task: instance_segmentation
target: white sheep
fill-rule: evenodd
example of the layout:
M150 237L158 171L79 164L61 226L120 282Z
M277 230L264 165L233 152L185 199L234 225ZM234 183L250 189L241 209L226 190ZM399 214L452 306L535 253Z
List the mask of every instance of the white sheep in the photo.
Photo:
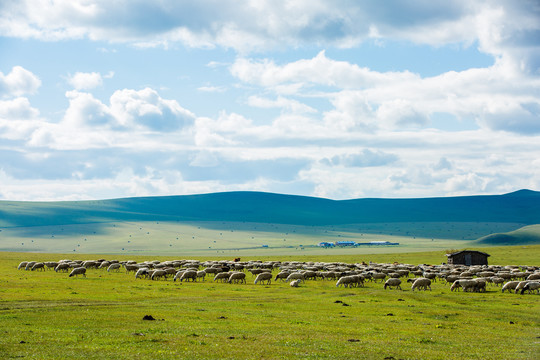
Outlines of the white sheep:
M336 287L344 286L345 287L349 287L353 280L352 276L341 276L336 283Z
M428 291L428 288L431 292L431 280L427 278L419 278L415 279L408 279L407 282L412 282L411 291L414 291L415 289Z
M27 263L25 267L26 272L27 271L32 269L31 268L36 264L36 261L31 261Z
M519 283L519 281L510 281L506 283L505 283L502 288L501 291L504 293L505 290L509 290L507 291L510 292L510 290L514 290Z
M274 280L277 281L279 279L283 281L286 281L288 277L291 273L288 271L280 271L276 276Z
M206 272L205 270L199 270L201 271L197 271L197 279L202 278L202 282L203 281L205 280Z
M234 272L229 276L228 283L238 283L238 282L242 283L246 283L245 277L246 279L246 274L242 272Z
M151 280L157 280L159 278L163 278L165 281L166 279L167 272L164 270L154 270L151 276Z
M184 271L179 280L181 282L184 280L189 281L190 278L194 283L196 281L197 277L197 271L195 270L187 270L185 271Z
M299 279L295 280L294 280L290 282L290 286L293 287L299 287L301 280Z
M80 275L84 275L82 276L86 277L86 268L84 267L76 267L78 268L74 268L69 275L69 277Z
M113 270L119 271L121 267L121 264L119 263L112 263L112 265L111 263L107 269L107 272L111 272Z
M70 267L69 263L59 263L55 268L55 272L62 271L66 272L68 271Z
M270 272L263 272L259 274L258 274L254 282L254 284L256 284L260 282L261 284L265 282L269 285L271 283L272 275Z
M146 267L142 268L140 268L135 275L135 279L138 279L140 277L147 277L149 273L149 269Z
M186 270L180 270L177 272L176 273L173 280L175 282L176 280L181 278L183 274Z
M19 264L17 269L19 270L23 268L25 268L28 263L27 261L24 261Z
M451 291L458 290L458 292L461 287L465 292L470 291L474 291L477 285L477 282L471 279L459 279L455 281L454 282L450 289Z
M140 267L136 264L130 264L126 263L125 265L124 263L125 270L126 268L126 273L129 273L130 271L135 273Z
M38 262L32 266L31 271L32 271L36 270L41 269L41 271L44 271L45 269L45 264L41 262Z
M214 282L219 280L219 281L223 282L228 281L229 277L232 274L229 272L219 272L221 273L217 273L213 280Z
M525 291L529 291L527 292L532 293L532 291L536 290L537 294L540 292L540 282L538 281L528 281L521 291L521 295L523 295Z
M384 289L393 287L397 289L402 290L400 284L401 284L401 280L398 278L389 278L385 283L384 285Z
M291 273L286 279L287 282L289 282L293 280L300 280L305 281L305 278L303 273L297 272L293 272L295 273Z

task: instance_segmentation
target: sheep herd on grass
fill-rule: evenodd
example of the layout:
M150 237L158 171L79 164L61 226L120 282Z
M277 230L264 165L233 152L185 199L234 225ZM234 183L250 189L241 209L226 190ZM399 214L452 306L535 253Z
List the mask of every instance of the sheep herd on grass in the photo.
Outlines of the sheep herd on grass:
M494 265L489 266L441 265L416 265L393 263L360 263L277 261L236 261L218 260L202 262L198 260L148 261L143 262L111 260L71 260L66 259L58 261L39 262L33 261L24 261L19 264L18 270L39 271L53 270L58 273L62 272L69 273L69 277L75 277L79 275L86 277L87 269L94 269L98 271L133 273L136 279L144 279L157 281L171 279L175 282L190 282L206 281L207 274L213 281L232 284L246 284L250 275L254 284L271 285L272 281L289 283L291 287L297 287L310 281L336 281L334 286L346 288L364 287L367 282L384 284L382 288L402 290L402 282L411 283L411 291L431 291L432 282L441 282L450 286L450 291L477 292L486 292L488 287L501 287L502 292L540 294L540 267L536 266Z

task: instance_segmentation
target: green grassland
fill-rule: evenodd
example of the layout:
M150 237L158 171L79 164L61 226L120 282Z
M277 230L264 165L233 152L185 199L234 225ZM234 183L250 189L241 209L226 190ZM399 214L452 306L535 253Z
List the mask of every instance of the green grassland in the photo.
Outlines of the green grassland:
M138 222L116 222L17 227L2 228L0 232L0 251L21 251L32 252L114 254L174 254L178 256L253 256L306 254L313 255L333 255L412 252L417 251L440 250L478 246L471 238L498 232L517 229L521 224L509 223L452 223L448 222L432 223L390 223L317 226L237 222L198 222L194 223L174 221L140 221ZM323 241L333 242L346 240L364 243L374 241L384 241L397 242L400 246L361 246L354 248L340 248L322 249L316 245ZM448 238L448 232L458 239ZM482 246L490 245L482 242ZM468 236L459 234L472 234Z
M21 271L16 269L20 260L43 260L109 258L143 260L174 260L176 256L149 256L145 253L108 256L75 253L59 254L0 252L0 358L57 359L285 359L538 359L540 352L540 295L501 294L500 288L489 287L486 293L450 292L448 285L436 282L431 292L412 292L407 283L402 290L384 290L381 284L369 283L363 288L336 288L333 281L308 281L299 288L291 288L287 283L274 282L270 285L254 285L250 273L247 284L223 284L210 281L191 283L134 279L133 274L111 273L100 270L88 270L87 278L69 278L66 273ZM286 256L261 256L256 259L316 261L429 263L436 264L445 260L443 250L432 252L409 252L401 254L333 255L299 253ZM480 248L491 254L490 264L518 264L538 265L540 245ZM146 315L152 315L156 321L141 320Z

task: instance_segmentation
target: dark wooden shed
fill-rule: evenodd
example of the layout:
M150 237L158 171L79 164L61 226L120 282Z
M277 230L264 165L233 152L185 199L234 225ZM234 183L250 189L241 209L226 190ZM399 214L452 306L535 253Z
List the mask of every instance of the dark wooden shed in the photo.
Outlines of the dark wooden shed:
M471 250L465 250L457 252L450 254L445 254L448 258L447 263L457 265L468 265L466 266L475 265L488 265L488 260L489 254L483 252Z

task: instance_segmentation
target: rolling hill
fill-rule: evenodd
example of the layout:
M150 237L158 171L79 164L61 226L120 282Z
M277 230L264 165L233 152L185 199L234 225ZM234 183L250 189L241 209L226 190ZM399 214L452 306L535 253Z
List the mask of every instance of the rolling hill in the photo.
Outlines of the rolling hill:
M0 201L0 251L65 251L104 252L153 251L159 253L176 250L196 252L204 250L218 252L265 247L287 251L315 246L319 241L334 241L346 239L364 242L386 240L400 242L405 250L416 251L437 248L468 246L480 237L485 244L505 243L500 235L495 238L481 238L491 234L505 234L528 225L540 224L540 192L521 190L508 194L498 195L405 199L385 199L369 198L337 201L328 199L258 192L231 192L194 195L130 198L90 201L50 202L26 202ZM517 236L510 242L517 244L524 232L508 236ZM526 243L535 243L534 238L526 238Z

